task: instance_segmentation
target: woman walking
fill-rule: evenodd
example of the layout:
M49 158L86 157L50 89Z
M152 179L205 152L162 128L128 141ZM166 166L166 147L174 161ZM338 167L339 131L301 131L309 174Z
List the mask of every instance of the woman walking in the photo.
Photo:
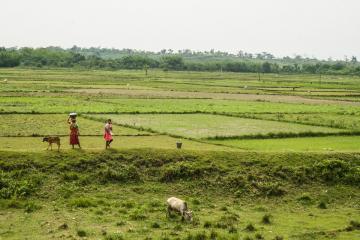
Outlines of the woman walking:
M75 118L70 118L69 116L68 121L69 126L70 124L70 145L72 145L73 150L74 148L75 147L73 146L78 145L80 149L81 148L79 140L79 128Z
M106 142L106 149L111 147L110 146L110 145L113 140L112 126L112 122L111 119L109 119L106 121L105 128L104 138Z

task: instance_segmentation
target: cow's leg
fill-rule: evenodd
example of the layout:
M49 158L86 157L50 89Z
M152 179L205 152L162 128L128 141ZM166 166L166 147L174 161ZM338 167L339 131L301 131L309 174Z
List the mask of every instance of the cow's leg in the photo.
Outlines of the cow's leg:
M171 212L172 210L170 206L168 206L167 209L167 216L170 217L171 217Z
M58 145L58 152L60 149L60 143L56 144Z
M50 145L50 146L52 152L52 142Z
M48 150L50 146L50 144L49 142L47 149L45 150Z

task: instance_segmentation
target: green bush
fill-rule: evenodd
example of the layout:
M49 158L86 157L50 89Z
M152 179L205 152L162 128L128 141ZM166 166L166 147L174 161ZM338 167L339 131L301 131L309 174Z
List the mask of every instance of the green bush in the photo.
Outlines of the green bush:
M41 209L41 206L38 205L33 202L27 202L24 207L25 208L25 212L30 213L35 211Z
M73 199L70 201L70 205L74 207L81 208L95 207L96 205L96 203L91 199L86 198L82 197L80 198Z
M0 173L0 198L4 199L17 198L21 198L30 196L32 193L36 192L37 188L40 183L39 183L38 179L30 177L27 177L30 179L19 180L15 177L9 174L2 171Z
M78 229L77 231L77 235L80 237L86 237L87 236L87 232L86 231L82 229Z
M107 167L99 172L98 175L102 182L106 183L108 182L112 183L119 182L125 183L130 182L137 182L141 180L140 173L139 173L137 168L132 165L126 166L128 165L121 165L116 168L115 169Z
M106 235L105 240L124 240L124 237L119 233L112 233L114 234L110 234Z
M166 167L162 171L162 176L160 177L160 181L165 182L172 182L178 180L193 180L202 178L205 176L210 175L214 176L214 174L220 172L220 169L213 165L207 166L201 166L194 164L186 163L182 162L178 162L176 163Z
M271 222L271 215L269 214L265 214L262 218L262 223L265 224L270 224Z

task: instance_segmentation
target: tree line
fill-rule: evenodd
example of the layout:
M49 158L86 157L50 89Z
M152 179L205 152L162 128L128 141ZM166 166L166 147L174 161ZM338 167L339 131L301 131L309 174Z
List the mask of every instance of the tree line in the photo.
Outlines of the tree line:
M92 48L84 50L79 48L64 49L56 47L49 47L47 48L0 48L0 67L33 67L42 68L46 67L71 68L106 69L112 70L125 69L145 69L154 68L166 70L191 71L214 71L237 72L262 73L300 73L323 74L343 74L360 75L360 65L355 57L348 61L322 61L314 59L305 59L300 57L276 59L272 54L264 53L261 58L258 56L254 57L243 53L238 57L219 52L197 54L186 51L176 53L167 51L158 53L124 50L113 50L114 51L124 53L121 57L115 58L105 57L98 53L102 49ZM201 56L210 56L210 58L201 58ZM112 50L105 50L106 53Z

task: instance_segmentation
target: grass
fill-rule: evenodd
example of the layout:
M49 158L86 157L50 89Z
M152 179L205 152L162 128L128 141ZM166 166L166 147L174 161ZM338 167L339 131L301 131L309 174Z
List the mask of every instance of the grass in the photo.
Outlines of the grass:
M254 139L246 140L242 139L216 140L209 141L209 142L238 148L243 150L252 151L259 151L282 152L296 152L319 151L323 152L332 151L340 151L360 152L360 136L329 136L327 137L310 137L296 138L274 139Z
M182 149L199 150L226 151L240 151L230 147L214 145L213 144L203 143L184 139L180 139L162 135L157 136L114 136L114 140L111 145L112 148L117 149L145 148L164 149L176 149L176 142L181 141L182 143ZM48 144L42 142L42 137L0 137L0 149L10 151L43 151L47 148ZM105 148L105 142L102 136L80 136L80 142L83 150L101 150ZM69 137L61 137L61 151L70 149L69 142ZM57 145L53 145L54 152L57 148ZM116 131L115 126L113 131Z
M359 239L359 136L306 137L312 131L322 134L337 134L341 130L358 131L360 77L324 75L320 84L318 75L292 75L262 74L259 82L257 74L206 72L165 72L151 69L146 77L143 71L111 71L67 69L38 69L0 69L0 81L6 77L8 84L0 83L0 239L181 239ZM38 135L68 135L67 114L74 111L79 113L82 150L69 150L68 136L61 137L62 151L44 151L47 146ZM166 214L166 198L176 196L185 199L195 218L192 223L182 222L179 215L168 218ZM103 135L104 120L109 116L127 128L114 123L115 139L111 150L105 151ZM269 137L261 140L229 139L250 134ZM295 138L282 134L283 139L273 139L285 132L291 132ZM175 149L178 141L183 142L183 150ZM199 140L182 139L173 135L203 139ZM132 128L149 129L145 131ZM133 136L146 134L150 136Z
M261 119L295 123L307 124L321 126L340 128L352 130L359 130L360 128L359 120L358 122L359 117L356 113L348 114L342 114L320 113L316 114L312 113L306 114L297 114L279 113L277 114L249 114L239 115L249 118Z
M131 115L121 114L119 115L106 115L106 118L111 118L115 123L136 128L149 129L156 132L192 138L204 138L220 136L228 137L233 136L237 136L276 133L285 131L291 133L297 133L313 131L313 132L334 133L342 130L338 129L304 125L263 120L250 119L215 115L201 114L188 114L184 115L180 114L143 114ZM99 118L95 115L91 115L92 117Z
M64 136L69 134L69 127L67 121L68 115L64 114L10 114L6 115L1 115L0 122L0 136L33 136L60 135ZM81 135L89 136L99 136L103 135L104 131L103 129L105 124L101 121L88 120L84 118L78 117L78 123ZM117 135L140 135L149 134L149 133L138 131L130 128L126 128L118 126L114 126L114 133L117 133Z
M308 173L312 180L301 184L293 180L291 170L305 166L315 170L312 164L331 160L351 163L355 169L360 164L356 154L256 154L252 153L188 152L149 150L129 150L118 152L71 152L59 154L55 153L21 153L1 152L0 169L13 176L13 180L19 181L41 173L44 169L48 169L42 177L42 182L31 195L25 198L16 198L15 201L21 202L36 198L36 205L43 206L31 212L25 213L25 204L20 204L17 209L5 204L15 199L0 199L0 234L3 239L19 239L26 237L36 239L61 239L64 235L68 237L85 237L89 239L144 239L148 237L159 239L166 237L173 239L174 234L181 239L186 239L191 235L193 239L207 239L216 235L219 239L240 238L261 236L265 239L273 239L277 236L282 236L286 239L304 239L308 236L314 236L323 240L330 234L335 234L337 239L356 239L358 232L359 213L357 200L360 193L357 185L349 185L341 179L334 183L324 181L319 172ZM269 182L277 180L282 181L287 190L286 195L265 198L261 195L252 194L257 187L249 185L249 191L245 191L241 197L235 196L232 187L228 184L229 176L253 174L257 178L248 182ZM178 162L193 164L194 169L200 169L210 164L222 171L206 175L191 181L182 179L172 182L162 183L159 178L159 174ZM142 181L134 183L102 183L98 181L96 173L103 168L114 166L120 162L127 165L133 165L140 173ZM170 219L166 217L166 198L174 195L186 199L199 224L183 223L178 215ZM326 198L332 200L327 209L319 209L316 204L305 206L295 200L300 192L305 192L316 202ZM62 180L60 172L65 170L70 171L81 169L78 174L92 180L85 184L77 180ZM273 171L283 164L287 165L287 170L282 170L284 175L273 175ZM265 214L271 214L271 224L262 224ZM64 194L65 190L71 193L67 198ZM23 168L29 171L18 174ZM191 199L197 199L195 205ZM221 206L227 206L225 212ZM249 228L251 222L254 228Z

